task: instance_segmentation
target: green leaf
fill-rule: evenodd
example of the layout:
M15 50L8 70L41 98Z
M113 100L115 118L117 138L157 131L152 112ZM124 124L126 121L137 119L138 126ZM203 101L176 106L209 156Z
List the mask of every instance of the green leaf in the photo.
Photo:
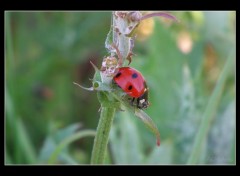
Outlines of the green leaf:
M75 141L81 139L82 137L91 136L95 136L95 131L91 130L82 130L78 132L74 134L73 134L65 139L66 140L62 140L56 147L52 153L48 161L49 164L55 163L56 160L58 155L60 155L61 151L65 148L70 144Z
M26 158L29 164L30 163L36 163L36 153L34 147L27 131L21 119L22 118L18 118L16 120L17 122L17 126L18 138L21 139L20 145L21 149L21 152L25 154L24 155Z
M150 131L154 133L156 137L156 142L159 147L160 145L160 134L155 124L149 116L143 111L139 109L136 109L135 111L135 115L141 120L142 120L145 125L150 129Z
M73 124L65 128L58 130L55 134L51 135L50 135L46 138L42 147L40 151L39 157L39 161L44 163L44 162L48 160L50 156L56 148L60 142L68 138L75 133L75 131L81 127L81 124L79 123L75 123L77 124ZM64 152L67 152L65 149Z
M36 158L36 153L34 147L34 146L28 132L22 119L16 115L15 107L11 97L9 94L8 89L6 89L5 95L6 101L7 127L7 134L9 138L11 134L11 131L13 131L12 136L14 140L14 144L16 152L15 155L17 158L16 160L21 158L26 160L27 163L35 163L37 159ZM13 161L14 163L18 161Z
M233 63L235 57L233 53L235 52L231 52L228 58L220 75L218 81L210 98L207 105L202 117L202 120L197 134L195 138L194 145L192 151L188 160L188 164L194 164L198 162L199 156L201 152L202 145L206 139L208 132L209 129L211 124L212 118L217 109L218 105L218 103L222 94L223 89L225 84L225 82L230 70L232 69Z
M127 104L123 99L122 101L122 97L118 97L120 96L115 93L111 92L109 93L120 102L123 106L127 108L127 110L134 113L150 130L150 131L154 133L156 137L156 142L159 147L160 143L160 134L156 126L152 120L143 110L139 109L136 108L130 105L129 102Z

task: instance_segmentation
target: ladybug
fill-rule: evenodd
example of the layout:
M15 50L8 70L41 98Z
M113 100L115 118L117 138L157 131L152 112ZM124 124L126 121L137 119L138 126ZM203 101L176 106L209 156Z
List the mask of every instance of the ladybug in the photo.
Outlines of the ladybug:
M148 97L148 88L144 78L141 73L137 70L133 68L129 67L121 67L117 72L113 78L113 82L117 84L121 89L131 97L132 97L131 105L134 105L134 100L137 99L137 105L136 103L137 108L142 109L144 109L148 107L149 106Z

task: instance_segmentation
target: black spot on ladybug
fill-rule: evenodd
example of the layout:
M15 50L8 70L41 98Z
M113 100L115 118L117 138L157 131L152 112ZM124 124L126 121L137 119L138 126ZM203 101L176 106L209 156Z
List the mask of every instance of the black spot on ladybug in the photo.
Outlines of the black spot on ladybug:
M138 77L138 74L137 73L133 73L132 76L133 80L134 79Z
M131 84L128 88L128 90L132 90L132 86Z
M118 78L121 74L121 72L118 72L116 76L114 77Z

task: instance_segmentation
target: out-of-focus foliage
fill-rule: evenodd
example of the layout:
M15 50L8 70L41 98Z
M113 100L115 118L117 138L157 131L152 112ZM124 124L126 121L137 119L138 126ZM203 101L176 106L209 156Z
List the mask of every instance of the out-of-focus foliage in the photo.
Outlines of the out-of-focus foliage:
M71 82L77 82L86 86L90 84L89 78L93 77L94 70L89 62L90 60L100 67L103 56L107 54L104 43L110 27L111 12L6 12L5 34L6 38L5 69L6 76L5 97L5 127L6 137L5 164L20 164L47 163L51 154L61 141L73 134L84 129L96 129L99 117L99 104L95 93L86 91L78 88ZM185 164L192 153L196 135L198 131L205 111L227 60L235 56L236 22L236 12L212 12L172 12L181 22L174 23L166 19L155 18L144 22L139 28L139 40L135 40L134 56L131 65L142 72L150 89L150 99L151 105L146 111L156 124L161 134L161 144L160 148L156 146L154 137L134 115L129 112L118 112L115 118L110 137L109 151L106 163L111 164ZM217 101L217 106L213 110L204 141L198 149L199 155L198 164L235 164L235 129L235 98L236 94L235 83L235 66L231 65L231 72L226 73L226 80ZM93 141L92 137L81 138L81 139L66 147L58 157L58 163L71 164L89 164Z

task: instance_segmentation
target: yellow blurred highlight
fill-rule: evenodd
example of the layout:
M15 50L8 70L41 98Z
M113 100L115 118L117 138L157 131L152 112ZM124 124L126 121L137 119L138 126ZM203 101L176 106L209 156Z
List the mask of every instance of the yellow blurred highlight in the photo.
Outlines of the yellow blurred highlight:
M150 19L146 19L142 21L141 21L136 31L137 36L137 40L141 41L145 41L153 32L154 28L154 22L153 18L148 18Z
M186 54L190 53L192 49L193 43L191 36L188 32L184 31L183 31L181 32L180 32L177 38L177 45L181 52L185 54Z
M193 21L200 26L204 23L204 15L202 11L191 11L191 14L193 18Z

